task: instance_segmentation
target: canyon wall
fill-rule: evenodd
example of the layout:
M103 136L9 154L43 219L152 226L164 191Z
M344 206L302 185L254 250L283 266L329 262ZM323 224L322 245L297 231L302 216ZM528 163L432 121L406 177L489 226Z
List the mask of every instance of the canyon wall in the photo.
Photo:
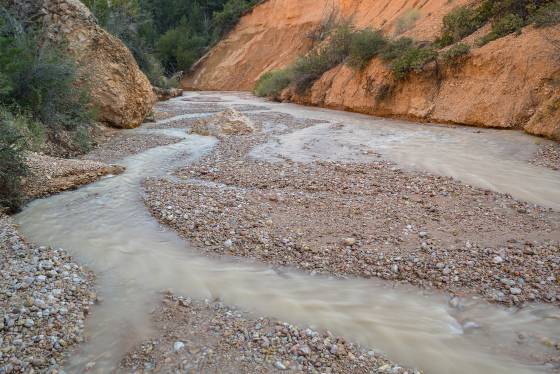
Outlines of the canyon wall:
M43 33L45 42L54 43L68 50L69 54L75 58L81 67L82 84L86 84L90 91L92 103L95 107L100 121L112 126L122 128L131 128L139 126L151 110L156 99L149 81L139 68L132 54L121 41L98 26L95 19L87 7L77 0L7 0L8 8L25 22L33 22L38 25Z
M523 128L530 133L560 139L559 114L556 108L560 106L560 26L538 29L529 26L519 35L512 35L499 39L479 48L474 45L475 40L489 29L481 30L463 41L472 45L471 55L459 64L450 65L431 63L420 73L413 73L405 80L397 81L385 64L376 58L361 72L342 65L327 72L312 87L306 95L298 95L292 90L286 90L281 98L299 103L330 107L383 116L395 116L419 120L503 128ZM184 79L183 86L187 89L218 90L251 90L260 76L266 71L287 66L314 46L312 36L334 11L341 17L351 21L357 28L372 27L381 29L387 35L394 35L398 21L416 8L419 17L411 29L401 34L422 41L432 41L440 32L443 17L456 6L472 3L472 1L424 0L270 0L258 6L243 18L234 30L202 59L193 72Z

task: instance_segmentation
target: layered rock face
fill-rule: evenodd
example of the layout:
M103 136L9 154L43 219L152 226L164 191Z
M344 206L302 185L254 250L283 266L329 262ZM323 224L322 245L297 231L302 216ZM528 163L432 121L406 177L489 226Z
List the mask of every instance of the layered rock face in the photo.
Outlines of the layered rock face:
M376 115L404 117L422 121L447 122L479 126L505 128L523 128L529 133L560 139L560 105L559 81L560 75L560 26L538 29L529 26L520 34L499 39L480 48L473 46L470 57L455 65L429 64L422 73L414 74L402 81L396 81L387 67L376 58L361 72L341 65L324 74L305 95L301 96L290 90L283 92L282 99L300 103L331 107ZM440 32L443 17L456 6L468 4L473 1L428 0L421 2L410 0L269 0L244 17L232 33L212 50L183 82L184 88L222 90L251 90L259 77L265 72L286 66L313 47L312 37L333 13L352 22L357 28L372 27L381 29L386 35L393 36L398 24L414 11L418 19L402 34L423 41L433 40ZM479 34L470 37L464 41L472 45Z
M87 7L77 0L7 0L8 7L16 13L21 19L30 20L42 26L46 40L64 45L82 67L82 84L87 84L90 88L92 103L98 110L99 120L109 125L120 128L133 128L139 126L150 111L156 100L151 84L139 68L132 54L121 41L98 26L95 19Z

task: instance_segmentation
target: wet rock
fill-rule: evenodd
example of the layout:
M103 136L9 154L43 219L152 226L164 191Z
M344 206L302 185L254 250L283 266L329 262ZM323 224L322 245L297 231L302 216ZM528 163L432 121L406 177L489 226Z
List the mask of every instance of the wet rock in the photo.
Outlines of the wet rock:
M493 258L493 262L496 264L500 264L503 263L504 260L503 259L501 256L496 256Z
M288 369L282 362L278 361L277 360L274 364L274 367L279 370L286 370Z
M343 241L343 243L347 246L352 246L356 244L356 239L354 238L345 238Z
M522 291L521 289L516 287L512 287L511 289L510 287L510 293L513 295L519 295L523 292Z

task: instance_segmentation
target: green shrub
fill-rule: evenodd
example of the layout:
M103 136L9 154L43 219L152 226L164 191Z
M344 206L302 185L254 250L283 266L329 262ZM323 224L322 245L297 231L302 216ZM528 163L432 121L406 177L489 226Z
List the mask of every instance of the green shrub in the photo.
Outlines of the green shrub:
M430 62L435 60L437 57L437 52L431 47L413 47L403 52L403 54L392 62L391 67L392 71L397 79L403 79L412 71L420 72L425 65Z
M340 64L348 57L353 33L351 29L347 24L337 27L328 40L322 45L297 60L291 69L292 76L292 80L295 84L296 88L299 93L303 93L307 89L327 71Z
M471 8L463 7L457 7L443 18L443 24L440 37L435 41L435 45L441 48L452 44L475 32L482 24L482 21L478 15L477 11Z
M441 55L443 61L448 63L450 62L454 62L470 53L470 46L466 44L462 43L457 43L459 44L456 44L446 51Z
M0 107L0 210L6 210L9 212L15 212L21 205L23 196L21 190L21 178L27 174L27 169L25 165L25 158L24 153L26 146L25 138L14 124L12 114L5 108Z
M88 87L85 82L87 77L81 76L80 86L76 84L78 80L78 67L75 61L66 55L63 50L52 45L39 42L32 31L27 30L4 9L0 6L0 106L9 107L15 113L25 113L26 117L32 118L34 129L30 129L30 133L39 134L38 128L42 127L43 139L47 137L51 140L69 139L58 134L62 131L74 132L90 125L94 116L94 112L89 105ZM75 147L75 145L65 143L59 145ZM26 137L30 134L24 133L19 134Z
M214 31L213 42L216 42L235 27L243 14L254 6L258 2L255 0L228 0L224 5L222 10L213 14L213 19L212 24Z
M23 67L13 82L14 88L12 92L12 97L18 105L32 114L34 118L53 129L75 130L79 127L92 121L92 113L88 106L89 100L89 93L83 86L79 87L75 84L77 77L77 67L74 61L55 49L37 51L31 64Z
M520 32L524 25L525 25L525 21L518 15L511 13L501 18L500 18L493 24L491 32L479 39L478 44L481 46L487 44L487 43L497 39L515 32Z
M62 127L67 130L72 130L84 123L91 121L91 112L88 108L88 99L86 86L79 88L76 84L78 67L73 59L67 57L63 51L51 45L46 45L39 47L40 43L31 32L26 32L14 19L10 19L8 13L3 13L4 16L0 24L0 73L3 82L0 91L0 104L20 107L46 126L54 128Z
M493 40L518 31L528 23L533 22L539 27L560 23L560 2L547 0L483 0L476 8L458 7L444 17L441 35L434 44L441 48L452 44L461 40L480 28L487 22L492 20L493 27L491 32L479 40L479 45L483 45Z
M555 25L560 23L560 1L557 1L546 4L541 7L536 9L532 15L531 13L530 21L534 23L538 27L546 27Z
M191 30L187 18L183 17L180 24L175 28L168 30L165 34L161 36L156 45L157 53L163 64L167 69L168 73L176 71L187 70L198 60L203 53L209 41L203 36L195 35Z
M351 39L349 51L348 65L354 68L363 69L370 62L372 58L379 54L387 44L387 40L380 31L367 28L354 33Z
M343 24L335 28L325 42L312 50L304 56L299 58L288 68L267 73L262 76L257 83L255 89L255 93L260 96L274 96L278 94L285 88L293 83L298 93L303 93L318 79L326 72L336 66L344 62L350 53L350 47L354 33L348 24Z
M412 48L413 48L415 43L413 39L406 37L403 37L390 41L381 52L380 55L382 59L389 62L394 60L398 58L407 51Z
M266 97L275 97L279 95L283 89L289 86L292 80L292 73L286 69L276 70L263 74L259 79L256 84L254 92L257 96Z
M401 34L413 28L420 17L420 11L414 8L407 11L402 16L397 19L396 24L395 31L396 35Z

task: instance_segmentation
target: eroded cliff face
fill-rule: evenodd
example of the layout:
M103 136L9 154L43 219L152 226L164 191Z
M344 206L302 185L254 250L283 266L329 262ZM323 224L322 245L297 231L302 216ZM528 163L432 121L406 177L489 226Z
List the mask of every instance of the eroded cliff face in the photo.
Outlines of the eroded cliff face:
M98 26L95 19L87 8L78 0L7 0L8 6L22 19L31 20L41 26L47 41L63 45L82 66L82 84L87 84L90 89L92 102L98 111L99 120L111 126L122 128L131 128L139 126L150 111L156 99L149 81L139 68L132 54L121 41Z
M412 75L403 81L396 81L386 66L376 58L361 72L341 65L324 74L305 95L301 96L290 90L284 91L282 98L300 103L331 107L384 116L398 116L424 121L448 122L480 126L506 128L523 128L530 133L560 139L559 115L555 108L560 106L559 82L560 76L560 27L541 29L526 27L520 35L513 35L499 39L480 48L474 47L468 58L452 66L434 63L426 67L422 73ZM376 0L269 0L244 17L234 31L213 49L197 67L195 71L182 82L186 89L236 90L251 90L259 77L265 72L288 65L311 48L313 43L309 37L329 16L335 8L341 17L348 19L359 28L370 26L382 29L387 35L394 35L397 22L414 8L419 11L419 18L411 29L402 34L420 40L433 40L440 32L443 17L455 7L472 1L427 0L423 1L401 0L384 1ZM476 33L464 41L474 45Z

